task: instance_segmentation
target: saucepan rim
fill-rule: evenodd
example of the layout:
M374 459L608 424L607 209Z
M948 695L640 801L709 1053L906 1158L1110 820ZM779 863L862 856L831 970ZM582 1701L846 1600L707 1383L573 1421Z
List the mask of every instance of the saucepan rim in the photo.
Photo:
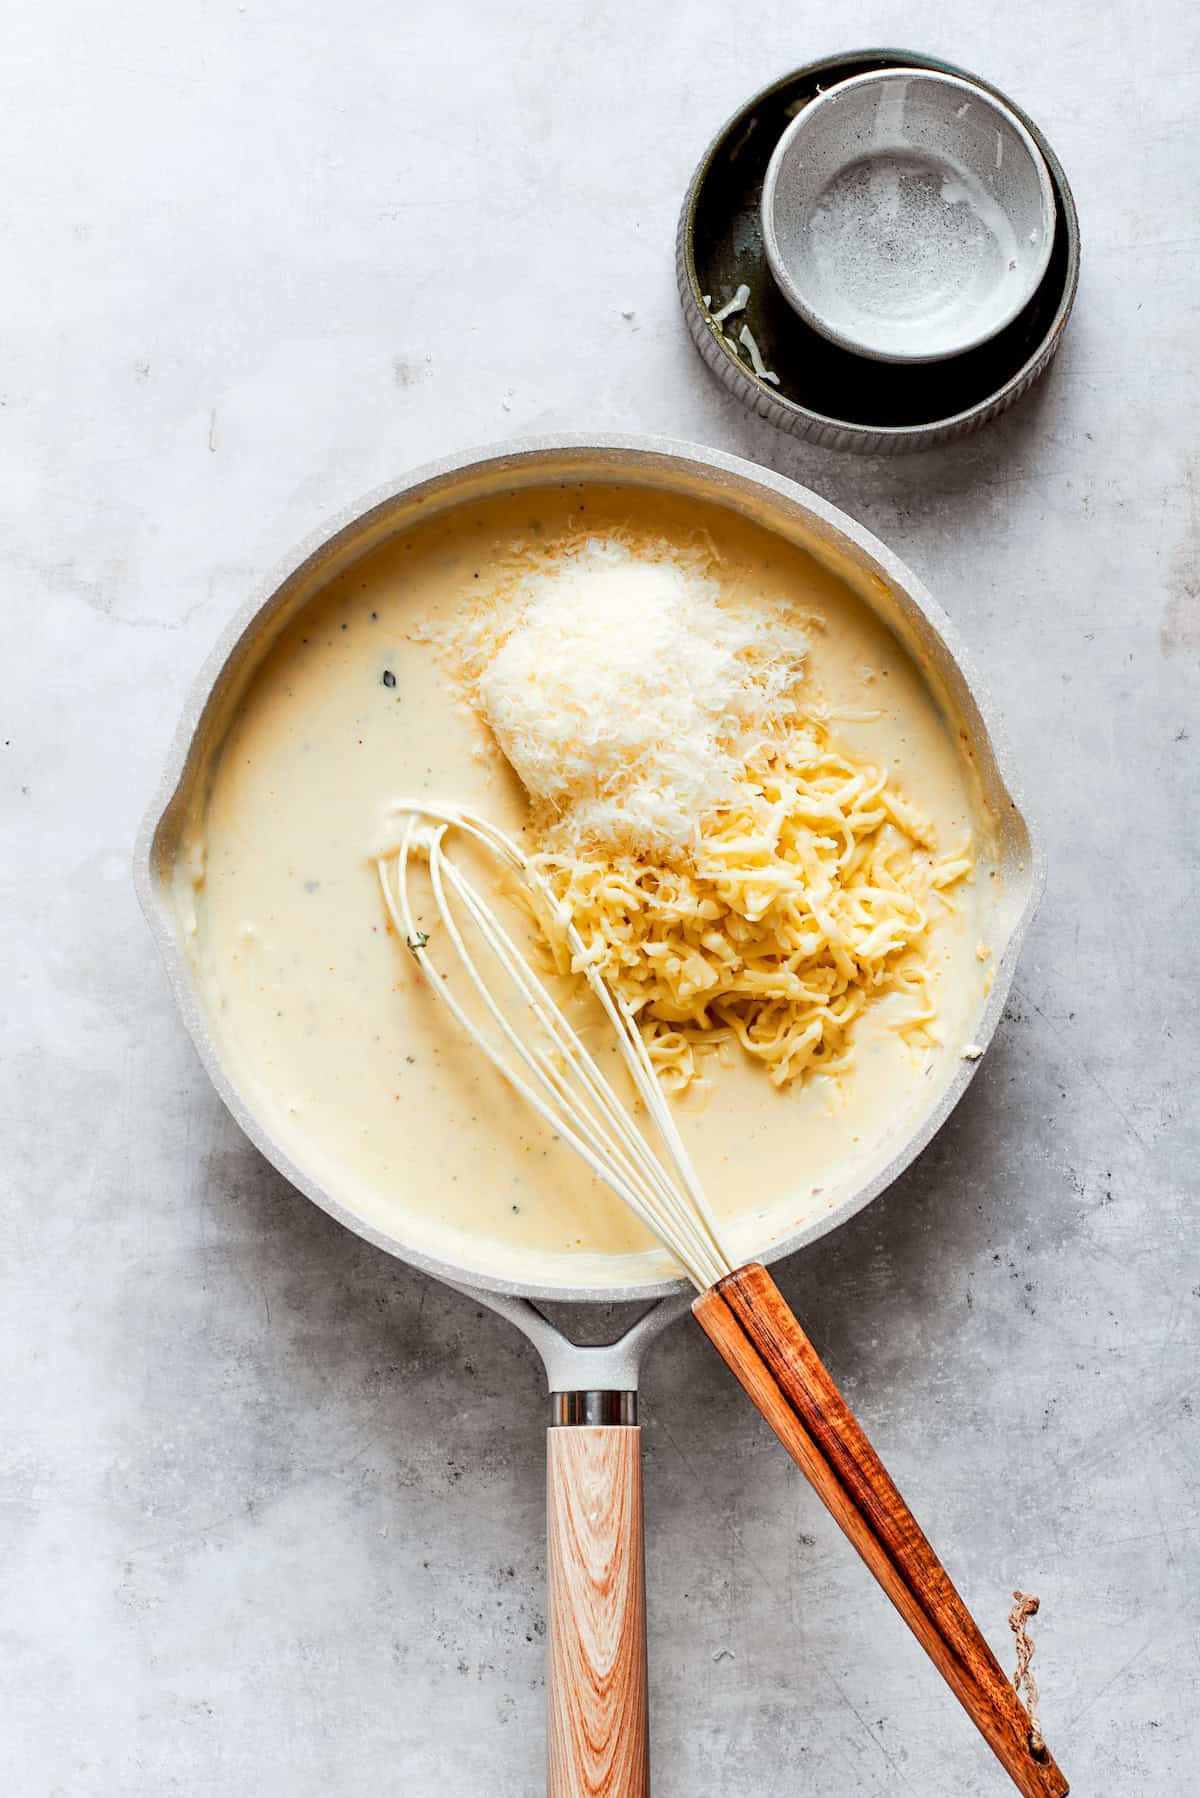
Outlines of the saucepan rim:
M493 1293L578 1303L645 1301L685 1289L683 1279L645 1279L627 1283L566 1285L504 1278L482 1268L438 1258L367 1221L296 1164L241 1091L210 1029L171 910L162 875L163 837L209 711L254 629L300 580L306 581L386 508L446 492L448 505L465 478L495 471L499 491L507 476L528 475L560 458L554 478L563 479L562 459L597 457L601 464L577 478L615 480L694 470L733 502L755 498L821 527L822 538L884 581L947 671L952 670L975 717L975 738L994 772L994 786L1011 816L998 829L1016 828L1023 837L1019 897L1003 947L995 950L993 983L975 1031L976 1043L985 1049L1001 1017L1020 949L1045 883L1044 857L1036 829L1024 811L1009 744L996 710L954 624L911 571L878 538L820 496L774 471L706 446L655 436L572 433L523 439L471 449L420 467L348 506L308 535L257 588L225 627L192 686L134 848L134 879L137 895L165 967L181 1016L213 1085L237 1123L268 1161L302 1193L361 1237L440 1280ZM849 1219L889 1186L930 1141L964 1093L978 1063L965 1059L885 1166L830 1209L764 1247L757 1259L779 1261Z

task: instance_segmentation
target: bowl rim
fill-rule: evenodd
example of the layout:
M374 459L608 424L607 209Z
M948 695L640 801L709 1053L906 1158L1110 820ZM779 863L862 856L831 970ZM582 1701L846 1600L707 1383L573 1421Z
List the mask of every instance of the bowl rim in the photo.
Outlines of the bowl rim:
M1072 189L1061 161L1035 121L1001 89L971 71L922 52L890 46L867 46L820 57L792 68L751 95L724 122L704 150L685 191L677 232L677 280L687 322L698 348L706 341L700 326L708 314L696 265L695 224L698 203L721 149L740 126L744 129L759 107L806 77L836 76L839 69L871 61L957 75L1008 106L1031 133L1048 166L1060 205L1060 226L1065 235L1067 262L1061 291L1048 326L1024 360L996 389L960 411L910 424L882 424L838 417L778 392L724 350L720 350L721 379L745 405L798 437L866 451L888 446L894 454L906 448L921 449L954 440L995 416L1023 394L1054 356L1078 294L1081 255L1079 219ZM707 333L716 345L716 333L708 320Z
M1048 165L1034 138L1015 112L998 96L961 77L938 69L895 66L877 70L867 70L822 90L800 110L779 138L766 169L760 205L764 248L771 273L786 301L809 326L842 349L868 359L906 366L946 361L980 347L1006 329L1036 294L1049 267L1057 225L1057 207ZM1023 148L1035 178L1041 204L1041 243L1036 257L1028 266L1028 274L1010 303L983 328L927 352L887 351L841 328L807 299L780 247L776 224L781 174L796 145L848 92L890 86L915 79L971 97L1004 122Z

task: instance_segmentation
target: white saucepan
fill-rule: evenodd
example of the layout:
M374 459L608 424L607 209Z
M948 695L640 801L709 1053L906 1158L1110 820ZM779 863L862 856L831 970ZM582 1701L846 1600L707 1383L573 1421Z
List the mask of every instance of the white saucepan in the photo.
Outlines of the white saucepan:
M523 1330L541 1354L551 1395L549 1446L549 1789L558 1798L584 1790L635 1797L648 1791L644 1614L637 1417L639 1362L648 1343L687 1306L683 1282L667 1280L651 1263L630 1279L628 1258L608 1270L589 1259L587 1279L549 1278L541 1267L526 1281L490 1261L486 1242L455 1263L367 1217L327 1177L321 1183L281 1143L249 1097L205 1007L172 891L172 861L234 703L286 624L356 562L419 520L499 493L571 482L635 485L734 510L811 553L863 598L912 657L968 759L994 832L995 883L987 925L995 976L971 1033L984 1049L999 1020L1043 878L1039 850L1021 810L995 714L949 620L911 573L872 535L810 491L747 462L707 449L655 439L559 437L479 451L428 467L373 495L310 538L241 610L211 654L190 696L139 837L136 855L136 886L185 1022L210 1078L238 1123L268 1160L321 1208L380 1248L475 1296ZM888 1186L929 1141L964 1092L978 1058L959 1061L885 1164L818 1214L754 1247L761 1262L778 1260L842 1223ZM643 1313L623 1338L605 1347L577 1346L538 1309L548 1301L637 1304Z

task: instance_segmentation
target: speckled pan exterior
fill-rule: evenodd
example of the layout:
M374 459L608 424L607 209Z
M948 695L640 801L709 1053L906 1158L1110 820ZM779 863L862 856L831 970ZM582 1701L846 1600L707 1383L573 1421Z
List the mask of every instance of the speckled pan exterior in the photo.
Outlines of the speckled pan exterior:
M582 480L654 487L737 510L807 549L850 581L914 655L975 763L984 802L993 817L1006 909L994 939L995 981L975 1036L986 1047L1001 1016L1020 946L1044 884L1042 857L1034 832L1022 812L1005 742L981 679L972 668L951 622L908 569L875 537L808 489L741 459L695 445L622 436L563 436L480 449L421 469L342 513L303 542L232 620L201 672L185 707L159 785L140 829L135 852L135 885L187 1028L214 1085L237 1122L272 1164L323 1210L383 1249L445 1281L492 1294L584 1302L641 1301L682 1290L683 1282L645 1280L625 1285L575 1286L515 1283L478 1266L453 1265L415 1250L402 1239L371 1226L297 1167L244 1098L212 1033L180 937L166 882L172 847L226 698L264 655L278 628L352 562L421 517L516 488ZM962 1095L977 1065L965 1060L896 1155L878 1175L797 1231L762 1246L761 1260L779 1260L853 1215L893 1181L926 1145Z

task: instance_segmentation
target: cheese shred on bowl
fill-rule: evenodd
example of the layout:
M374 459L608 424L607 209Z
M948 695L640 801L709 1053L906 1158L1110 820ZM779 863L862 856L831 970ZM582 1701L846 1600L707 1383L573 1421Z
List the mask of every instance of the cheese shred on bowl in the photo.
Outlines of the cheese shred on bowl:
M811 1072L839 1075L853 1064L856 1026L886 1000L887 1026L917 1047L938 1042L925 943L932 923L954 904L953 889L973 872L969 841L940 846L933 826L898 790L885 768L851 754L806 672L809 638L821 618L757 595L742 601L721 591L719 556L700 532L693 546L631 544L617 534L577 539L518 571L456 624L449 645L464 689L529 795L536 864L583 939L586 955L634 1010L656 1067L670 1089L682 1090L702 1077L704 1052L744 1053L782 1087ZM538 917L559 973L575 972L557 913Z

